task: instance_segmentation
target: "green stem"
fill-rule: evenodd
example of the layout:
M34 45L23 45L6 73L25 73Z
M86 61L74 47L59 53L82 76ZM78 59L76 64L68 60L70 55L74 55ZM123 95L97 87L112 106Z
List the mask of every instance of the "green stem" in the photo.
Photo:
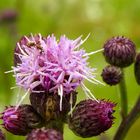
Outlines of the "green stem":
M115 135L114 139L112 140L124 140L125 137L128 131L133 124L140 116L140 95L135 105L127 117L123 120L118 129L116 134Z
M125 77L123 69L122 68L122 72L123 74L122 79L119 85L120 89L121 103L121 112L123 120L127 115L128 111L127 95L127 93L125 81Z

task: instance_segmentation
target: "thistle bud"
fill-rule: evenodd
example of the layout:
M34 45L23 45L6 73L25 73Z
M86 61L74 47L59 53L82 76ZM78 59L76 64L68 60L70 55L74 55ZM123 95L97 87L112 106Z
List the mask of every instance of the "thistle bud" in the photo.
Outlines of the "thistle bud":
M30 90L33 93L38 86L41 86L45 89L41 90L40 90L35 91L39 93L41 92L58 93L58 95L60 95L61 104L62 102L62 96L66 96L63 94L70 94L77 89L78 85L79 87L80 85L85 92L87 95L87 91L90 94L89 90L87 89L83 83L83 80L86 79L92 83L100 83L95 77L94 73L95 69L91 68L87 62L88 58L89 55L94 53L95 52L89 53L85 53L87 52L83 49L79 49L79 45L80 47L87 38L83 41L80 37L75 40L68 39L66 36L61 36L59 40L59 42L54 35L48 35L50 36L44 38L41 34L37 34L39 35L24 36L18 43L17 41L17 47L15 51L15 55L17 55L17 58L15 58L15 67L13 67L14 75L16 78L16 82L17 86L21 87L26 90Z
M140 85L140 53L139 53L136 58L135 65L134 64L135 77L138 84Z
M53 94L42 92L41 93L37 94L39 93L31 93L30 96L30 101L34 109L36 109L36 110L45 120L45 121L49 122L47 121L61 119L65 121L66 116L70 110L71 106L70 100L70 96L72 96L72 106L74 106L76 102L76 95L77 93L75 92L71 94L73 95L69 94L68 94L64 96L63 95L62 102L62 110L60 110L60 96L57 94Z
M0 140L6 140L4 133L0 130Z
M40 117L35 111L32 106L28 105L22 105L17 108L14 106L9 107L5 109L5 111L1 114L3 114L1 118L2 118L4 123L3 124L5 129L10 132L16 135L25 135L29 132L34 128L38 127L41 123L41 119Z
M7 9L5 10L0 12L0 22L5 23L11 23L15 21L16 21L17 17L18 16L16 11L12 9Z
M88 137L96 136L110 128L112 126L114 117L112 115L114 111L113 109L115 106L115 104L111 102L103 100L101 100L98 102L94 100L88 99L89 100L84 100L77 104L71 116L69 116L69 128L77 135L85 138Z
M41 129L35 129L29 134L27 136L26 140L63 140L63 135L61 134L62 133L53 129L47 129L43 128Z
M132 41L127 38L122 36L117 36L119 37L114 37L108 40L104 45L104 51L103 53L105 57L106 61L112 65L114 65L120 67L126 67L132 64L134 61L136 53L135 50L135 45Z
M121 81L122 77L122 72L120 68L114 66L108 65L110 66L106 66L103 70L101 75L103 79L104 82L112 86L112 85L116 85L117 84Z

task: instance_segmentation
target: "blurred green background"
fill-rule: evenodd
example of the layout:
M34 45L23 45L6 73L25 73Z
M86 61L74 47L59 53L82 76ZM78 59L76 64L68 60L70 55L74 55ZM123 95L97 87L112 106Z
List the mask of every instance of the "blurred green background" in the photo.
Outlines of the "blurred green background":
M18 90L12 90L9 88L15 86L15 80L12 74L6 74L3 72L10 70L13 63L13 52L16 42L24 35L28 35L31 33L40 33L45 36L54 33L57 38L64 34L73 40L82 34L84 39L89 33L91 34L88 40L82 45L88 52L97 50L102 48L105 40L113 36L119 35L123 35L128 37L132 39L135 43L137 47L137 51L139 51L140 39L140 0L37 0L39 1L31 0L1 0L0 3L0 111L2 111L6 105L15 105L17 97ZM84 140L106 140L106 138L112 139L116 129L117 129L121 120L120 115L119 90L117 86L114 87L98 85L93 85L87 82L85 83L91 90L97 98L106 98L118 103L116 109L115 118L115 123L112 128L105 133L98 137L93 137ZM125 69L126 75L126 82L128 90L129 110L132 108L138 96L140 87L136 84L133 69L133 64L131 66ZM89 61L90 61L91 66L97 68L98 76L97 74L97 79L102 80L100 75L102 70L107 64L104 59L102 53L97 53L90 57ZM126 140L140 140L140 118L132 127L127 135ZM76 136L70 131L66 124L64 134L65 140L82 140L82 138ZM22 140L25 138L18 136L14 136L6 132L7 138L9 140ZM84 93L79 88L79 95L78 100L84 99L85 97ZM29 102L27 96L25 102ZM9 16L9 12L13 16L9 17ZM7 12L8 14L3 14Z

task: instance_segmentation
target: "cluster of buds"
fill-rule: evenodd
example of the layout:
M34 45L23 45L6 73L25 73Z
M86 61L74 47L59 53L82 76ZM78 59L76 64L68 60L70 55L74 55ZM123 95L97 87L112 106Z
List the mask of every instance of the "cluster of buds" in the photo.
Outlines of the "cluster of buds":
M102 73L101 75L103 79L103 81L110 85L114 85L119 84L123 76L121 69L129 66L134 62L136 53L135 46L135 44L129 39L123 36L117 36L112 38L107 41L106 42L103 47L104 49L103 54L106 60L106 61L111 65L104 68Z
M58 42L54 35L46 37L42 37L40 34L36 35L25 36L18 42L14 52L14 63L13 70L16 81L17 86L27 91L20 101L18 105L14 106L7 107L2 114L3 125L6 130L16 135L20 135L27 136L26 139L29 140L63 140L63 124L68 123L70 129L77 135L84 137L89 137L96 136L100 134L108 129L112 126L114 117L112 115L114 111L115 104L109 101L95 99L91 92L85 85L82 81L86 80L92 83L100 83L95 77L94 73L95 69L90 67L87 62L88 58L93 53L88 53L84 50L79 48L84 42L87 38L83 41L80 37L75 40L70 40L66 37L62 36ZM78 103L70 116L69 114L72 109L76 104L77 94L76 90L78 86L81 86L84 91L89 99L89 100L80 101L79 105ZM28 93L31 105L21 105L22 100L26 97ZM117 78L114 83L119 80ZM115 69L113 73L116 73Z

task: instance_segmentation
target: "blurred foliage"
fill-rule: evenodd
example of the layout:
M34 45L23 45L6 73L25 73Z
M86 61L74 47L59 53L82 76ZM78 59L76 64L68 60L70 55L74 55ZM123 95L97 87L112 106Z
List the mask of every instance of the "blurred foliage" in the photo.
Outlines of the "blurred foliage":
M89 33L91 34L89 38L82 47L84 47L88 52L93 51L100 49L103 45L106 39L116 35L122 35L126 36L130 38L135 42L137 46L137 50L139 50L140 40L140 27L139 29L140 21L140 0L107 0L109 1L101 0L40 0L36 1L32 0L1 0L0 5L0 61L0 86L1 84L0 93L0 111L2 111L5 105L15 104L17 97L18 90L13 90L9 89L15 85L15 80L12 74L6 74L3 72L10 70L13 63L13 51L16 43L20 38L21 36L30 34L31 33L40 33L45 36L52 33L56 35L59 40L60 35L64 34L73 40L82 34L84 39ZM84 140L105 140L106 137L112 137L115 131L118 127L121 120L120 115L119 93L118 95L119 90L117 86L114 87L98 85L92 85L87 82L86 84L92 91L97 98L106 98L118 103L115 116L116 118L115 123L111 129L104 134L99 137L95 137ZM135 81L133 69L133 65L125 69L126 75L126 80L128 89L129 109L131 109L139 93L139 88ZM97 78L102 81L100 74L104 66L107 65L101 52L90 57L89 61L92 66L96 68L98 73ZM140 118L130 130L125 140L138 140L140 137L139 131L140 127ZM82 138L76 136L68 129L66 124L65 131L65 140L82 140ZM13 20L5 20L1 15L7 10L16 12L16 18ZM20 140L24 139L24 138L7 133L7 140ZM85 97L84 93L79 88L79 100L84 99ZM28 102L28 100L24 102Z

